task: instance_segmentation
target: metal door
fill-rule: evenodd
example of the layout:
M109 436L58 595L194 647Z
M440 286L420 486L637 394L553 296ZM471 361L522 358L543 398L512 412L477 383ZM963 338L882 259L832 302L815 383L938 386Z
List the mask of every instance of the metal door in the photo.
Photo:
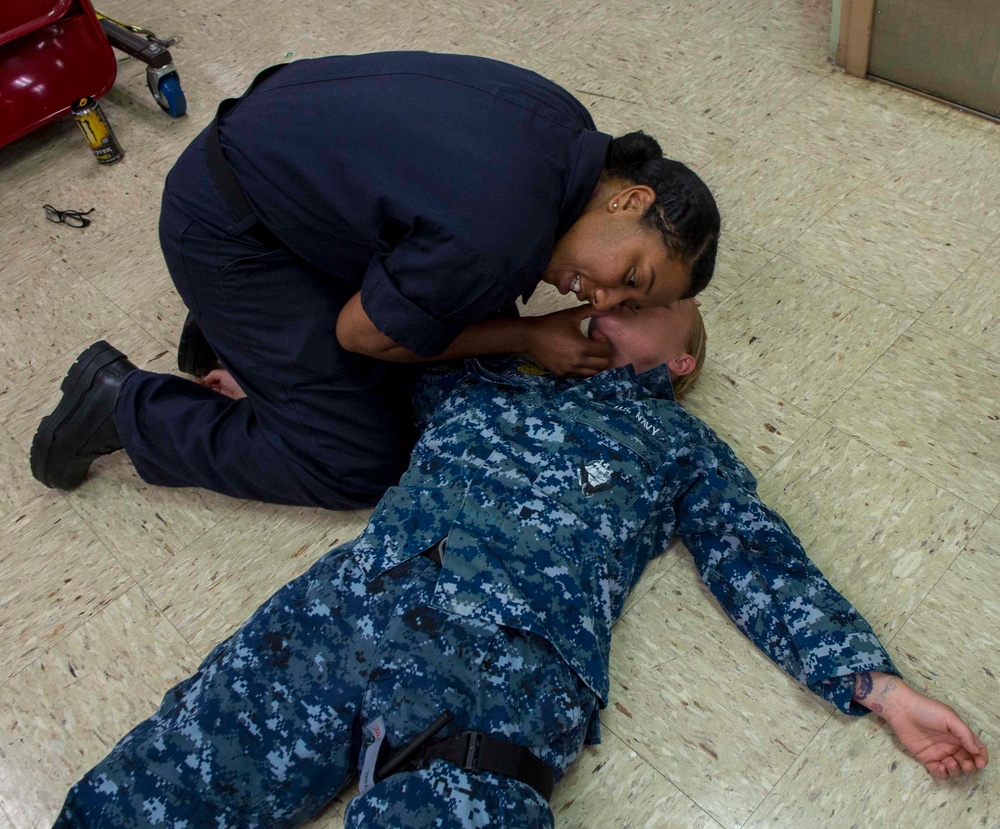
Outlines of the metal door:
M877 0L873 22L869 68L870 75L976 110L994 118L1000 118L1000 3L996 0Z

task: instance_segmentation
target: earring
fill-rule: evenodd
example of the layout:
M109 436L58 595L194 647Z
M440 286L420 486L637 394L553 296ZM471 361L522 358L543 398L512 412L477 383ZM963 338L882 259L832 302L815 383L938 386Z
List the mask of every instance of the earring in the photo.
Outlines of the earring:
M617 203L613 203L613 209L616 209L618 207L618 203L616 202Z

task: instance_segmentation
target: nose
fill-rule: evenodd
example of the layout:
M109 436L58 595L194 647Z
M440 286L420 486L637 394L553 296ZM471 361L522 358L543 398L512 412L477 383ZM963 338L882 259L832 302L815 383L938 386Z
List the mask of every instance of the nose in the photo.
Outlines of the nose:
M593 293L591 299L591 304L596 310L604 312L612 310L621 303L621 299L615 291L602 288L596 288Z

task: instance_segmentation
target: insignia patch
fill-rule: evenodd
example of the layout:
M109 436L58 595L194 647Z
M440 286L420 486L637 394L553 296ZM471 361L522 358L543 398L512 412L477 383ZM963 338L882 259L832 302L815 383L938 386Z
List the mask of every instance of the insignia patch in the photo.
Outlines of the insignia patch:
M533 363L523 363L516 368L518 372L526 375L535 376L547 376L551 373L545 369Z
M594 461L588 464L580 463L580 478L581 490L584 495L589 496L612 488L617 483L619 476L605 461Z

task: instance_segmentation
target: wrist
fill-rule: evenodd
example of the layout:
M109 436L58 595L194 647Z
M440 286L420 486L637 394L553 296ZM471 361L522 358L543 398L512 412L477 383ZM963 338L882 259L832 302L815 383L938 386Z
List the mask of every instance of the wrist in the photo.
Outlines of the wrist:
M854 692L851 699L890 722L904 704L906 692L910 690L900 677L880 671L866 671L854 675Z

